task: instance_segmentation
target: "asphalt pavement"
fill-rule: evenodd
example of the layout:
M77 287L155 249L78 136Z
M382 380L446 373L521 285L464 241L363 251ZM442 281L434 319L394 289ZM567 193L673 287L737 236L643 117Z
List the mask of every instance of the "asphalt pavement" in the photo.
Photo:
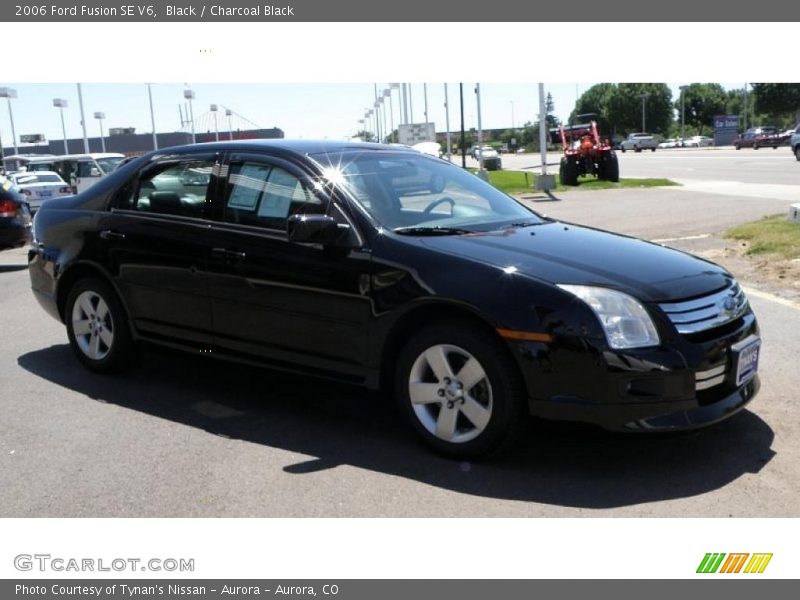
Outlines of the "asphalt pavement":
M800 425L795 366L800 352L800 306L765 293L749 296L761 323L764 342L761 360L762 391L747 410L719 426L687 435L646 437L613 435L585 427L534 421L520 446L505 456L473 463L441 459L419 444L385 397L354 388L147 347L122 375L100 376L83 371L69 349L64 327L41 311L30 293L23 249L0 254L0 516L113 516L117 517L272 516L675 516L800 516ZM560 202L530 198L536 208L557 217L654 239L702 235L785 207L785 200L702 193L691 194L673 188L564 193ZM787 157L787 169L797 166Z

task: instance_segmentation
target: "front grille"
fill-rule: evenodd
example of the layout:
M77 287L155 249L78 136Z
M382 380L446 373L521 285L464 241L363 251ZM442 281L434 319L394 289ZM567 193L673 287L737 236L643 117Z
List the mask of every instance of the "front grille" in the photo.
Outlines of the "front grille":
M748 310L748 300L737 282L733 285L719 292L697 299L680 302L658 304L661 309L675 326L678 332L682 334L692 334L708 330L723 325L739 318Z

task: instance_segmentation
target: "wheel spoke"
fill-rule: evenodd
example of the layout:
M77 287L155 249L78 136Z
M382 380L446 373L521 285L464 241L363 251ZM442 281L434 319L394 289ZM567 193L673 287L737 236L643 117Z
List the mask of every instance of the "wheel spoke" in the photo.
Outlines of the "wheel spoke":
M458 412L459 412L457 408L449 409L444 404L439 413L436 425L436 434L440 439L451 440L455 435Z
M469 391L483 379L486 377L485 373L479 362L472 356L464 365L459 372L457 376L458 379L463 386L465 393Z
M107 315L109 310L107 305L105 301L99 297L96 311L99 320L104 321Z
M89 327L90 323L87 319L73 321L73 331L75 336L82 336L86 335L90 333Z
M90 317L95 314L95 310L91 303L90 298L88 294L80 294L79 302L81 309L86 317Z
M427 404L441 402L442 399L438 396L438 392L441 388L439 384L417 382L409 384L409 394L412 404Z
M464 404L459 407L461 411L477 429L482 430L487 426L492 412L482 406L475 400L471 397L467 396L465 399Z
M445 378L453 378L454 376L446 355L444 347L436 346L428 349L425 353L425 358L432 371L439 381L441 381Z
M113 341L113 334L108 329L104 328L99 332L99 337L105 345L107 349L110 349L111 345Z
M89 354L90 358L97 359L100 355L99 345L100 339L96 332L95 332L90 335Z

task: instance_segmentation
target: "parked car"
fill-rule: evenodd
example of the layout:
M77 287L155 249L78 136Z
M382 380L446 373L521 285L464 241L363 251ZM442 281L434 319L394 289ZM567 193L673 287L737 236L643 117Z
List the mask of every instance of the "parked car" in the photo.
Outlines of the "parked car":
M680 142L676 139L666 139L658 144L658 149L668 149L680 147Z
M501 170L502 166L502 160L499 153L493 147L486 145L488 146L482 146L477 153L476 159L480 162L482 160L483 167L489 171Z
M58 173L49 171L36 171L34 172L19 172L10 174L9 178L27 198L31 212L35 214L43 202L57 197L71 195L73 192L71 187L62 179Z
M790 138L789 145L797 160L800 161L800 124L797 128L793 134Z
M736 139L733 143L736 150L746 147L750 147L757 150L761 147L771 147L775 150L781 144L778 127L755 127L748 129Z
M693 136L687 139L683 143L684 147L706 147L714 145L714 141L711 137L697 135L699 136Z
M628 138L620 143L620 149L624 152L628 150L633 150L636 152L641 152L642 150L649 149L654 152L655 152L658 146L658 142L650 133L633 133L628 136Z
M729 272L711 262L653 243L547 218L457 166L414 151L374 144L321 141L255 140L201 144L159 150L126 164L82 194L46 202L36 216L28 266L34 295L49 314L66 324L68 340L77 359L91 371L104 372L127 365L135 342L146 341L209 356L390 390L420 438L437 450L454 457L472 457L505 447L524 429L528 413L549 418L594 423L612 430L649 432L699 428L731 417L751 401L758 390L759 329L746 296ZM209 173L206 187L183 185L180 174L189 170Z
M441 145L437 142L433 142L424 142L418 143L412 146L413 149L419 152L440 158L443 156Z
M4 176L0 175L0 250L21 247L30 242L31 230L31 221L29 207L24 195L14 186L13 182Z

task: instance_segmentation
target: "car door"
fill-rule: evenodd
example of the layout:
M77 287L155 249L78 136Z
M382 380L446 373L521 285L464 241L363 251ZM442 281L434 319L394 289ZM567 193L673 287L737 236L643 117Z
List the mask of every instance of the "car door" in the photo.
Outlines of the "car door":
M112 208L101 223L97 242L107 267L112 273L128 307L132 319L138 331L147 336L192 343L207 347L211 342L211 313L205 270L209 249L210 209L217 186L218 153L183 155L166 155L148 162L117 194L112 203Z
M369 253L361 248L352 249L289 242L286 230L287 217L292 214L330 214L341 220L343 226L352 227L342 209L314 185L307 172L293 163L267 155L240 153L231 155L216 222L211 230L212 244L209 262L209 290L213 316L215 345L223 350L257 355L263 359L307 366L322 374L332 371L360 376L366 362L369 315Z

